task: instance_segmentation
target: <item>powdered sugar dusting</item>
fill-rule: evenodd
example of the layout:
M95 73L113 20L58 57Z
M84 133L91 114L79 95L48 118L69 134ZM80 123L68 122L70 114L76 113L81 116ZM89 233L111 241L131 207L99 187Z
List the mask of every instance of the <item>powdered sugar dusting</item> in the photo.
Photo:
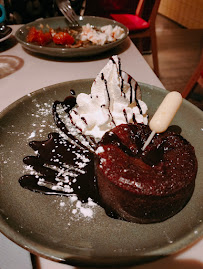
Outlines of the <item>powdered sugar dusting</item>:
M93 202L94 201L90 198L88 198L88 202L87 203L83 203L78 199L77 195L73 195L73 196L68 197L68 201L69 201L68 205L70 209L72 214L72 218L78 218L76 219L84 218L88 220L88 219L92 219L94 216L97 204ZM66 207L66 203L64 201L60 201L60 207L62 208Z
M50 128L50 131L59 133L62 138L59 144L63 143L63 144L67 151L71 151L75 155L74 162L74 167L70 165L63 164L62 168L58 168L58 164L61 165L60 158L61 156L54 155L54 157L51 161L57 165L44 165L44 167L48 169L52 169L57 174L55 178L56 183L51 183L46 181L41 174L36 172L32 166L28 165L24 165L24 174L34 175L38 182L37 184L39 185L55 191L61 191L67 194L66 201L59 201L59 208L66 210L68 206L73 218L82 218L89 219L93 218L95 210L96 205L90 197L86 203L81 202L77 196L74 192L72 186L77 180L77 176L84 173L85 166L89 164L90 160L86 155L86 150L81 151L77 151L75 144L68 145L66 141L70 139L61 131L55 126L54 120L50 121L50 116L52 113L52 108L53 104L48 102L40 104L34 97L31 103L35 104L35 107L32 111L34 112L28 112L27 115L32 117L31 124L31 132L26 134L27 144L31 141L45 141L47 138L47 127ZM79 132L71 123L68 119L67 115L62 107L59 107L58 110L61 119L66 122L66 126L67 126L70 133L78 137ZM56 144L52 151L53 153L58 151L57 150L58 145ZM38 153L36 150L35 152L36 156Z

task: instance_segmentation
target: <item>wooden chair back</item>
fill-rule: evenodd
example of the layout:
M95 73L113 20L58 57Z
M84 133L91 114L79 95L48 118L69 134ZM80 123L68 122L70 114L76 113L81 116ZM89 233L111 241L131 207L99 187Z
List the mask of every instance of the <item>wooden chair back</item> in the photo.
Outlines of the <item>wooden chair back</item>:
M160 3L161 0L154 0L154 4L152 8L151 13L149 17L148 21L150 24L151 25L155 26L155 22L158 11L158 10ZM142 17L143 12L145 7L146 4L147 6L147 1L145 0L139 0L135 13L135 15L140 16L138 17Z

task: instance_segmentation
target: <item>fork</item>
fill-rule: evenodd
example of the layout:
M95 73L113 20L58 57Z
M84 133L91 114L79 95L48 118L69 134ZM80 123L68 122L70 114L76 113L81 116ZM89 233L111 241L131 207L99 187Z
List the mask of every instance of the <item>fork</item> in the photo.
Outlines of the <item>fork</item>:
M76 14L72 8L69 0L56 0L56 2L58 6L59 9L68 21L72 24L78 26L79 24L77 19L77 15Z

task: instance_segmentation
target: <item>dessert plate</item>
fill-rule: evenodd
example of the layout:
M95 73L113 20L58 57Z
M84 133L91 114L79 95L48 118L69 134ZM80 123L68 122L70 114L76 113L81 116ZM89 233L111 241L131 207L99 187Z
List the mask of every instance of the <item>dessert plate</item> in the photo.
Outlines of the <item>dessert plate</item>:
M51 109L55 100L62 100L70 94L70 90L74 90L77 94L81 92L89 93L93 78L62 83L46 87L21 98L0 113L1 166L0 181L1 185L0 192L0 231L15 243L33 253L52 260L68 264L89 266L96 265L104 266L111 265L128 265L142 263L175 253L197 240L203 235L203 183L202 179L203 169L201 165L203 157L202 146L202 133L203 115L201 111L185 99L172 124L181 129L181 133L195 148L199 166L194 194L184 209L173 217L161 223L149 224L137 224L111 218L107 216L102 208L95 204L76 204L68 197L52 195L45 195L27 190L21 187L18 180L26 171L22 161L25 156L33 154L33 150L28 146L29 142L35 140L46 140L49 132L58 131L53 121ZM165 90L139 82L142 92L142 97L149 107L149 114L152 115L166 94Z
M25 49L42 54L47 55L63 57L71 57L69 58L77 57L95 55L113 48L119 45L125 40L128 35L128 29L124 25L117 22L113 20L105 18L90 16L79 16L79 25L85 25L88 23L96 27L101 27L105 25L111 25L114 27L117 25L123 28L125 34L123 38L107 44L101 45L93 45L88 47L72 48L68 48L57 46L52 47L46 46L42 46L29 43L26 40L29 28L34 26L37 28L42 25L43 29L48 31L47 25L53 29L57 29L58 27L63 28L70 26L70 23L63 17L57 17L37 20L33 22L27 24L18 29L15 35L17 39Z

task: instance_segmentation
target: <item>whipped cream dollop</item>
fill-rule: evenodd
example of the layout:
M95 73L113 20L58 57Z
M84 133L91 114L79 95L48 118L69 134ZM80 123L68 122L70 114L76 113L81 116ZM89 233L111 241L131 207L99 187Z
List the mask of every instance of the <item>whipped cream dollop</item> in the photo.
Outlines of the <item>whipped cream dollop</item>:
M82 31L80 35L80 39L83 41L90 41L94 44L99 45L103 45L108 42L112 42L117 40L118 39L122 39L125 35L124 29L119 26L106 25L101 27L102 28L97 29L93 27L88 23L88 24L82 26Z
M120 59L116 55L111 57L107 64L100 72L97 76L92 85L90 94L80 93L76 98L77 105L71 110L70 115L73 123L81 130L83 134L92 136L97 139L99 139L108 131L118 125L125 123L132 123L134 122L148 124L147 105L142 100L136 98L141 98L140 89L136 81L129 75L121 70Z

